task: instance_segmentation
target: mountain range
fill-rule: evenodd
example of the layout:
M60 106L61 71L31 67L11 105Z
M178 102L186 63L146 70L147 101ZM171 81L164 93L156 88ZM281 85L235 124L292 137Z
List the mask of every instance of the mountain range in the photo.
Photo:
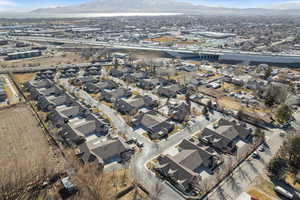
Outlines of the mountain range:
M300 15L300 9L299 5L294 5L291 7L296 9L290 9L290 6L285 7L282 5L278 7L262 8L246 8L242 9L236 8L214 7L205 6L199 5L195 5L190 3L178 2L174 0L93 0L77 5L67 6L63 7L47 8L42 8L34 10L31 12L40 13L178 13L187 14L210 15Z

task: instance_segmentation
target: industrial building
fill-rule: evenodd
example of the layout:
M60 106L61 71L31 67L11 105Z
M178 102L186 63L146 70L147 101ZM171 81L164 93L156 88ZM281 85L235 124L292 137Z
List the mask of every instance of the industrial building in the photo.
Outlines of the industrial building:
M4 40L0 39L0 45L7 45L8 44L8 40Z
M33 51L20 52L12 53L8 54L6 58L4 59L6 60L10 60L21 59L26 58L37 57L42 55L42 52L38 50L31 50Z
M231 37L235 37L236 35L237 34L227 33L211 32L198 32L197 35L204 37L216 39L222 39Z

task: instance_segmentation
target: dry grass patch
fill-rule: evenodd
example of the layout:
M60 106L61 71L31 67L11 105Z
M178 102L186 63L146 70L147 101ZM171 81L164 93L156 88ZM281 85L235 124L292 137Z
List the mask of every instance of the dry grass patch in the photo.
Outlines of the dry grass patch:
M250 189L248 192L248 193L250 196L260 200L273 200L271 199L261 192L256 189Z
M159 42L173 42L177 40L176 38L172 37L158 37L160 38L156 38L148 39L148 41Z
M134 200L139 199L146 200L150 199L148 195L142 190L138 188L131 190L130 192L123 196L124 197L119 198L119 200Z
M289 184L290 186L299 191L300 191L300 184L296 182L295 177L296 176L290 173L289 173L287 174L286 174L285 178L285 182Z
M150 170L154 169L155 165L152 161L149 161L146 165L146 167Z
M47 177L51 177L55 172L59 172L64 168L62 158L54 155L49 146L47 140L32 113L28 105L20 104L19 105L0 111L0 138L2 143L0 146L0 178L1 184L11 183L13 186L5 191L0 191L0 193L9 192L13 190L19 189L23 190L26 185L40 181Z
M258 187L260 191L263 192L268 195L275 198L279 199L276 192L274 191L274 187L275 187L273 183L272 183L260 176L256 178L253 182L257 184L255 186L257 189Z
M90 94L90 96L96 100L98 100L100 96L100 94L98 93L96 94Z
M37 57L24 59L15 60L5 61L2 62L2 65L4 65L8 67L24 67L33 66L31 67L38 66L53 66L63 64L73 64L84 63L88 61L80 57L78 53L70 52L65 52L64 55L44 56Z
M110 103L105 101L101 101L100 103L105 105L109 107L113 107L113 103Z
M20 85L24 84L24 83L32 80L36 74L37 73L26 73L22 74L14 74L13 76L17 83Z
M181 128L181 127L177 125L175 125L174 129L167 135L170 136L171 136L175 134L182 129Z
M230 83L224 82L222 85L221 89L226 89L232 91L236 90L235 89L235 86L234 85Z
M228 110L233 110L238 111L242 109L242 106L240 102L235 100L235 99L228 97L223 97L217 100L218 101L218 105L222 108L224 108Z
M135 89L134 91L133 89L132 94L136 96L141 94L137 91Z
M195 108L192 108L191 114L194 116L201 116L202 114L203 113Z

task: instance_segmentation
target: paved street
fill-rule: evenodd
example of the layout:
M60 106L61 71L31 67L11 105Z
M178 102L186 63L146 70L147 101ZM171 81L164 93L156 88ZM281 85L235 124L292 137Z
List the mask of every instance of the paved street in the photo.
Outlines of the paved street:
M14 85L11 80L8 76L9 75L2 75L3 78L8 86L10 91L11 91L12 95L8 98L10 99L8 99L10 104L14 104L19 102L20 97L17 91L14 86Z

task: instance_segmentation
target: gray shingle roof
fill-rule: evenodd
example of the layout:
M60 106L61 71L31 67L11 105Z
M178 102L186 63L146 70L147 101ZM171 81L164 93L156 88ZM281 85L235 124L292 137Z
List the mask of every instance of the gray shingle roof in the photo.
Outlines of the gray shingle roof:
M88 162L91 155L91 154L95 156L98 160L102 162L112 157L116 156L120 156L120 154L126 151L127 151L128 147L127 146L121 138L115 138L117 139L112 139L105 141L104 142L99 139L95 139L84 143L80 145L80 149L84 154L85 155L81 158L86 162Z
M168 174L179 183L186 187L196 179L200 179L200 176L196 173L189 169L190 168L185 167L177 162L176 161L175 159L170 156L166 155L167 156L160 156L158 159L158 167L163 171Z

